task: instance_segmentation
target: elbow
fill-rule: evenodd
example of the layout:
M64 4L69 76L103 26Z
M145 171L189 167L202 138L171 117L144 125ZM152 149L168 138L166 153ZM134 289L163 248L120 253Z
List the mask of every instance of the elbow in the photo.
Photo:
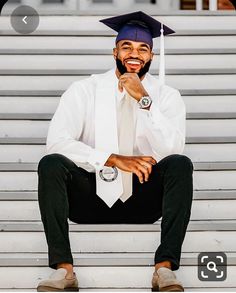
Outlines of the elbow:
M173 154L182 154L184 152L185 144L185 136L182 135L178 135L174 140L171 147L170 148L170 153Z

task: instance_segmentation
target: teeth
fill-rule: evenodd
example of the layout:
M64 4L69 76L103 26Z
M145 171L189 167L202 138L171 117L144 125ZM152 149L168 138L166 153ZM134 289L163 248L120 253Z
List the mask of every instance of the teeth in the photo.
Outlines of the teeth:
M128 64L131 64L140 65L140 62L136 61L127 61Z

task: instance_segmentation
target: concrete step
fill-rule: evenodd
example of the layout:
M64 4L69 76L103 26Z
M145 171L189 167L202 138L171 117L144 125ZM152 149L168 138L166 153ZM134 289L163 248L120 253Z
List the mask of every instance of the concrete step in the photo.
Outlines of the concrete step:
M205 144L188 144L188 142L185 146L184 153L186 155L194 162L226 162L233 161L236 159L235 155L236 151L236 144L225 143ZM0 144L0 163L37 163L46 153L46 149L45 145L39 145L37 144L33 145L21 144L23 145Z
M113 287L107 288L99 288L95 287L97 288L87 288L89 289L84 288L80 288L80 291L83 292L146 292L150 290L146 288L118 288L118 289ZM218 288L220 287L207 287L207 291L205 287L192 288L194 287L187 287L187 289L185 285L185 291L188 292L205 292L203 291L212 292L234 292L236 291L236 287L227 287L229 288L224 287ZM0 292L31 292L35 290L35 288L23 288L19 289L0 289Z
M0 120L46 120L51 120L53 116L53 113L0 113ZM188 120L193 119L191 120L198 119L235 119L236 117L236 112L203 112L205 113L200 112L196 112L194 113L188 113L187 112L186 117Z
M222 162L217 161L219 162L193 162L194 168L195 171L199 171L206 170L210 171L221 170L227 170L225 171L232 170L236 170L236 161ZM22 171L37 171L38 163L39 162L34 163L30 162L25 163L18 163L20 162L14 163L10 162L2 163L1 161L0 166L0 171L17 171L15 172Z
M23 59L21 55L0 55L0 74L15 75L31 75L29 74L38 75L86 75L98 73L102 73L113 67L115 63L113 57L110 53L109 55L37 55L37 59L34 55L24 55ZM223 59L221 55L215 54L217 55L166 55L166 74L236 74L236 55L231 54L225 55ZM155 57L150 69L150 74L158 74L159 62Z
M4 36L0 35L0 54L64 54L68 55L72 54L87 55L100 55L104 54L106 55L111 54L115 43L115 37L105 36L60 36L49 37L47 36L31 36L33 35L26 36L22 35L20 38L17 36ZM204 36L181 36L171 35L165 39L165 53L167 54L231 54L236 53L236 35L226 36L228 35ZM154 52L159 54L159 44L154 41Z
M102 253L94 254L75 253L74 256L75 262L75 266L78 266L79 268L88 267L112 267L112 269L120 266L125 267L130 267L134 266L141 267L151 267L154 266L153 253L130 253L124 254L120 253L104 254ZM21 253L9 254L5 253L0 255L0 267L6 267L4 266L15 267L44 267L48 265L47 254L31 254ZM182 258L180 264L183 266L197 266L197 261L198 253L183 253ZM230 252L226 255L228 256L227 260L228 268L231 266L236 266L236 256L234 252Z
M192 220L234 220L236 217L236 200L213 200L201 200L193 201L191 217ZM1 201L0 210L0 221L38 221L40 218L38 203L35 201ZM18 179L15 175L14 181L18 181ZM0 171L0 173L4 182L4 177ZM24 185L24 191L28 187ZM27 178L24 177L25 182ZM20 185L21 181L17 184ZM10 188L6 189L10 191ZM4 190L1 188L2 192ZM234 179L235 182L235 176Z
M80 266L76 255L75 261L76 263L76 272L80 281L80 287L85 289L96 288L124 288L122 289L136 288L150 290L151 284L152 274L154 270L152 265L128 266L122 266L118 265L113 267L109 266ZM12 267L1 267L0 272L2 277L0 283L0 287L8 289L13 288L35 288L40 280L47 278L52 271L51 269L45 267L33 266L30 267L18 266L19 262L27 264L29 262L24 254L20 260L17 254L16 257L16 266ZM227 269L227 279L222 282L203 282L198 279L197 267L196 264L197 254L188 254L182 256L182 265L176 273L177 277L181 280L186 288L203 288L207 289L208 287L225 288L235 287L235 272L236 274L235 258L235 254L227 254L229 263L231 263ZM28 259L36 259L39 255L33 255L28 257ZM141 263L142 259L142 256L136 260ZM114 256L113 260L115 264L117 259Z
M76 224L70 221L69 222L69 228L70 232L89 233L94 232L96 233L101 232L105 233L110 232L126 232L124 233L133 232L161 232L161 219L152 224L89 224ZM210 232L225 231L231 231L235 232L236 219L234 220L201 220L197 221L191 220L188 225L188 232L201 232L206 231ZM44 231L43 225L41 221L29 221L23 222L15 221L0 221L0 226L1 232L15 232L19 233L28 232L40 232Z
M70 240L72 252L85 254L103 253L108 254L123 253L125 257L126 253L154 253L160 242L160 223L151 225L129 225L125 224L113 225L105 225L107 228L102 227L102 225L70 225ZM182 252L186 253L206 251L206 247L209 247L211 252L216 252L220 251L229 252L235 252L236 237L235 224L235 220L228 224L227 221L212 221L204 225L204 221L194 221L190 222L188 228L182 248ZM2 231L0 235L0 249L2 254L28 253L46 253L48 250L45 235L40 222L31 224L24 223L0 224ZM1 265L1 253L0 255L0 267ZM199 241L199 239L204 239L204 241ZM151 226L158 226L152 228ZM29 266L33 264L28 263Z
M0 76L1 81L0 88L0 96L57 96L62 94L69 86L73 82L88 77L83 75L57 76L33 76L35 75L27 76ZM235 76L226 74L222 75L221 74L213 75L167 75L166 80L166 84L178 89L179 89L182 95L235 95L236 89Z
M236 189L236 180L235 182L236 174L236 170L214 170L210 171L194 171L194 190L220 190L224 189L229 190ZM14 172L9 171L5 172L0 172L0 191L33 191L37 190L37 183L38 181L37 172L27 171L22 172L16 171ZM11 179L14 178L14 181Z
M232 137L235 135L236 123L236 119L204 119L198 120L196 119L186 120L186 137L213 137L217 136L228 137ZM11 120L0 120L0 138L21 137L46 137L48 132L48 128L50 123L49 121L44 121L22 120L17 121Z
M235 200L236 198L236 190L194 190L193 193L193 199L196 200L225 200L230 199ZM34 201L38 199L38 192L36 191L0 191L0 201Z
M236 21L233 13L226 15L213 15L210 17L206 15L195 16L191 15L171 15L167 16L163 15L155 15L154 17L168 26L174 29L178 35L236 35ZM64 15L56 16L50 15L48 16L41 16L38 29L32 34L35 35L67 35L90 36L94 35L109 36L114 36L114 31L108 28L103 24L99 22L100 19L108 17L108 15L104 16L103 15L97 16L91 16L73 15L75 16ZM8 16L1 16L0 21L1 35L18 35L12 28Z
M1 138L0 136L0 145L23 145L21 144L28 145L45 145L46 143L46 137L7 137ZM235 143L236 141L236 136L227 137L221 136L203 137L197 136L199 137L186 137L186 143L191 144L206 144L225 143Z
M55 112L60 100L60 96L56 97L44 96L40 97L34 96L35 97L13 96L0 96L0 105L1 113L6 114L26 114L24 113L33 114L46 114ZM223 95L215 96L182 96L185 103L187 112L192 115L196 113L212 113L212 115L216 113L234 113L236 112L236 99L234 95L229 96Z

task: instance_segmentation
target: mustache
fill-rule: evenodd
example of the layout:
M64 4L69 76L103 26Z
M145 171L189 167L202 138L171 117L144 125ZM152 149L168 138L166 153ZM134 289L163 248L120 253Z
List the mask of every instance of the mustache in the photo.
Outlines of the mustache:
M139 78L143 77L149 70L152 60L149 60L140 70L137 74L138 74ZM127 73L127 68L123 65L121 60L117 57L116 60L116 65L118 70L121 74L122 75L126 73ZM132 58L132 60L133 60L142 61L136 58ZM131 58L127 59L125 60L131 60Z

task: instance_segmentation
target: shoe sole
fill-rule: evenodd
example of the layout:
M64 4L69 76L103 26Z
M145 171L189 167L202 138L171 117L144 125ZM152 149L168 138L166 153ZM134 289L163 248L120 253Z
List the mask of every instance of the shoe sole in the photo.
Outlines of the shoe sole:
M60 289L47 286L38 286L37 288L37 292L78 292L79 290L79 288L77 287L69 287L64 289Z
M184 288L180 285L169 285L171 286L162 287L160 290L159 287L152 288L152 292L184 292Z

